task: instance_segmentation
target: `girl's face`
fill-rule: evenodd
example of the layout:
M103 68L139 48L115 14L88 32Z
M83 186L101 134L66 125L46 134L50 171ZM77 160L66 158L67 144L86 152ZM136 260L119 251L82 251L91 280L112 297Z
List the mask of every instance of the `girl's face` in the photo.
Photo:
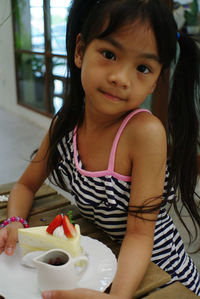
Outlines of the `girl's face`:
M122 115L130 110L137 108L143 102L147 96L153 92L160 74L162 66L159 61L158 52L154 34L148 23L137 22L131 25L126 25L117 31L108 36L103 39L93 39L85 49L80 35L78 35L75 56L75 63L77 67L81 69L81 76L82 84L85 94L85 103L86 107L94 108L96 112L107 115Z

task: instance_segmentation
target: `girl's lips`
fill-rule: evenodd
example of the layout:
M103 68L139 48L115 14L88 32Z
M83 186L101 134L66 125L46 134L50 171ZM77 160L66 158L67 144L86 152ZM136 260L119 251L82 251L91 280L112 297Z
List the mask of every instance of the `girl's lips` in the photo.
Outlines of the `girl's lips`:
M123 99L119 97L109 93L102 91L101 91L104 96L109 99L116 102L123 101Z

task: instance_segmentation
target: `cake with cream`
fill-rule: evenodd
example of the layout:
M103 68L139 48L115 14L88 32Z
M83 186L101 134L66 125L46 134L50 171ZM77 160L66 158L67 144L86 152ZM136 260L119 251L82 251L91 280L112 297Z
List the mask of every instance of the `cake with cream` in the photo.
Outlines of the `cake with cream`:
M44 251L56 248L60 248L65 250L70 253L72 257L78 256L82 253L82 249L80 243L80 228L78 224L74 226L66 215L62 216L63 215L57 215L55 219L47 226L43 226L27 228L18 229L18 237L19 243L21 250L22 256L32 251Z

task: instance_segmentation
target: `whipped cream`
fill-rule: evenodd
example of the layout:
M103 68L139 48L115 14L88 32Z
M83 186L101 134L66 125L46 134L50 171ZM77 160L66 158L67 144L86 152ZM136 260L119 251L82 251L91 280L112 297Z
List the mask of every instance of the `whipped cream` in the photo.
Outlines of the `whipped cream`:
M64 239L68 239L66 235L64 234L64 230L62 225L60 226L58 226L53 232L53 236L54 236L58 238Z

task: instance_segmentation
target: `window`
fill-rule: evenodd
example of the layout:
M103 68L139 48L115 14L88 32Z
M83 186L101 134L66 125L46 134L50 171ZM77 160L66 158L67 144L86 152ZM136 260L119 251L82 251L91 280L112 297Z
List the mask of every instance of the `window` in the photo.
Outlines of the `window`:
M199 37L200 29L200 18L199 20L200 12L200 0L180 0L176 1L174 0L173 10L175 19L177 23L178 29L179 31L183 31L184 33L191 34L197 37L198 38Z
M63 103L65 86L67 81L66 50L66 43L65 39L66 33L66 21L70 4L70 0L12 0L15 51L16 65L16 74L18 97L18 103L24 106L46 115L51 116L59 110Z

